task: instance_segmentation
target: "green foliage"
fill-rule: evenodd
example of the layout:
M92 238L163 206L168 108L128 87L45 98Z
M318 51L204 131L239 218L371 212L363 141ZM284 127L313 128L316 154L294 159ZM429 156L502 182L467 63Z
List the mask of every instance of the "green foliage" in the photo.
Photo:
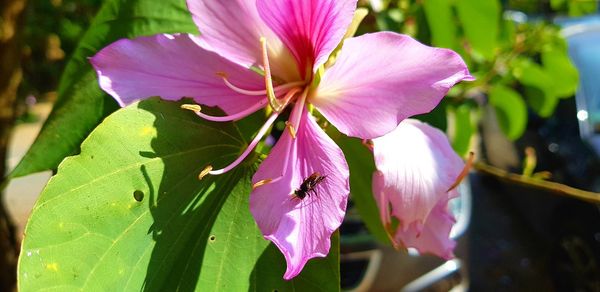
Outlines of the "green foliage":
M284 281L285 260L277 248L263 239L248 209L251 176L255 169L253 160L227 174L198 180L197 175L207 164L222 166L236 157L246 144L235 125L228 123L211 123L200 120L192 113L181 110L178 104L151 99L118 111L106 119L83 143L81 154L65 160L40 197L28 223L19 266L19 288L23 291L41 290L124 291L138 290L151 291L181 290L186 291L339 291L339 237L335 234L329 258L311 260L300 276L291 281Z
M474 54L479 55L489 60L494 58L498 35L501 12L501 7L499 2L490 0L485 1L477 0L457 0L456 5L460 21L462 24L466 38L469 42Z
M457 27L454 17L451 2L446 0L427 0L423 4L432 39L431 40L432 45L440 47L451 48L451 49L458 48Z
M66 156L77 153L79 145L95 126L106 116L118 108L116 102L99 88L95 73L87 59L95 54L99 49L121 38L131 38L137 36L164 33L186 32L197 33L197 29L193 23L183 0L166 0L162 1L146 0L107 0L78 45L62 76L58 92L58 99L52 112L35 142L21 162L12 173L12 178L50 169L55 169Z
M460 156L464 156L471 150L470 145L472 137L475 132L476 128L472 119L473 106L469 103L464 103L457 106L449 106L448 111L453 121L449 135L450 140L453 148Z
M527 115L527 105L540 116L547 117L553 113L560 99L573 96L578 84L578 75L567 54L567 46L557 27L542 21L534 21L526 23L516 23L509 19L502 19L502 0L428 0L414 2L409 8L404 1L383 1L390 8L377 14L379 27L372 28L373 32L379 29L391 29L401 32L411 31L420 41L441 47L453 49L463 57L476 81L459 83L448 95L451 106L448 110L451 116L450 134L455 148L458 152L464 154L468 147L470 136L476 133L477 115L469 115L466 110L475 111L477 106L488 106L482 102L488 100L496 110L496 114L503 132L512 140L518 139L526 129ZM523 9L536 14L549 3L521 1L509 1L508 7ZM575 0L561 0L552 2L553 9L576 9L589 5ZM387 20L383 26L381 19L393 12L397 10L400 16L392 27ZM509 88L515 88L520 91L514 91ZM461 106L467 103L471 105Z
M31 2L27 7L24 30L24 49L22 63L24 77L20 89L21 97L32 94L41 98L46 93L56 90L60 74L64 68L66 57L72 54L79 41L101 4L101 0L47 0Z
M379 211L374 198L372 188L372 176L376 169L373 156L369 149L358 139L348 137L342 134L338 133L334 135L336 142L344 152L350 171L350 184L351 198L355 205L359 214L367 228L376 239L383 243L390 243L379 215Z
M566 11L568 15L576 17L594 13L598 11L598 1L582 0L550 0L551 8L557 11Z
M499 84L492 86L489 95L489 101L492 106L494 106L499 124L504 133L509 139L514 140L522 136L526 128L527 122L527 107L520 94L512 89Z

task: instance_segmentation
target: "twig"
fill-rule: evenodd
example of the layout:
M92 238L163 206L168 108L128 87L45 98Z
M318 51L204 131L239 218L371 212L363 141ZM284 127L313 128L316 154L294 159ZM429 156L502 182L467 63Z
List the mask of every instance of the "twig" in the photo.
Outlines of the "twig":
M529 177L508 172L504 170L481 162L474 163L474 169L483 173L494 176L503 180L516 183L528 187L532 187L548 191L557 194L581 200L592 203L600 203L600 193L591 192L575 188L562 184Z

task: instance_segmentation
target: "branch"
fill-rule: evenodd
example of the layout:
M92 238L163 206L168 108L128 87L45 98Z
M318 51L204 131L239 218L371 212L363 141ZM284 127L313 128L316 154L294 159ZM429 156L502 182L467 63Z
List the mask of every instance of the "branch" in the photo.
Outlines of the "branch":
M502 180L515 183L523 186L536 188L548 191L556 194L581 200L592 203L600 203L600 193L591 192L582 190L558 183L516 174L508 172L504 170L481 162L478 162L473 165L476 170L486 174L494 176Z

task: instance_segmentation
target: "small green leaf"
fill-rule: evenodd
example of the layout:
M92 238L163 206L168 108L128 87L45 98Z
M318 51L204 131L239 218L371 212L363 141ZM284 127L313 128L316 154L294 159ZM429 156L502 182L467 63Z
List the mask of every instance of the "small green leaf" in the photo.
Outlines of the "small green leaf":
M467 103L456 106L448 106L449 120L449 138L455 151L461 156L465 156L469 152L471 139L475 131L474 125L471 120L471 105Z
M529 86L525 86L525 95L527 99L527 104L540 116L544 118L550 117L554 112L558 104L560 99L556 96L550 94L546 91L540 89L536 87Z
M527 102L536 113L542 117L548 118L554 111L559 102L560 96L571 96L567 94L569 90L573 90L577 87L573 85L572 74L560 60L556 61L549 61L547 56L546 61L551 69L547 69L527 58L516 58L511 64L513 74L518 81L525 85L525 94ZM558 80L552 76L559 73L556 68L561 68L562 66L565 71L565 80Z
M228 173L220 176L209 176L199 181L196 176L208 164L221 167L235 159L246 144L233 124L203 122L193 114L179 109L178 104L152 99L120 110L107 118L82 144L81 154L64 160L37 202L27 225L19 265L19 290L24 291L52 290L57 291L333 291L339 290L339 237L333 236L330 255L325 259L312 259L300 275L291 281L284 281L285 261L278 249L262 237L249 211L248 202L254 163L249 161Z
M573 96L577 90L579 78L577 70L571 62L566 51L555 46L550 49L542 52L542 61L545 70L552 80L553 84L552 88L556 96L563 98L565 98Z
M121 38L131 38L136 36L180 32L197 33L197 29L191 20L191 16L186 7L185 0L165 0L161 1L149 0L106 0L90 27L83 37L66 67L61 79L58 91L58 101L36 140L20 163L11 174L11 177L18 177L45 170L55 169L66 156L76 154L81 143L94 127L98 125L103 118L118 108L116 102L100 90L95 73L87 60L103 47Z
M515 140L522 136L526 128L527 122L527 107L520 94L508 87L499 84L492 87L489 93L489 103L494 106L499 124L505 135L511 140Z
M493 59L499 32L499 27L501 12L501 7L499 1L495 0L457 0L456 5L460 22L463 24L465 35L471 46L474 51L489 60Z
M431 34L432 38L432 45L439 47L449 48L453 49L458 47L457 28L454 18L452 7L450 1L444 0L429 0L423 2L425 13Z

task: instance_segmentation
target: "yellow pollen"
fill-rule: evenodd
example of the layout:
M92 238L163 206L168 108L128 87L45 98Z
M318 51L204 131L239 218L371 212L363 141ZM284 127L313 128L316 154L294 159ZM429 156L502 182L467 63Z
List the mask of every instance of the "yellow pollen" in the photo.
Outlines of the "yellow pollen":
M296 137L296 130L292 124L287 121L286 122L286 126L289 130L289 132L292 138L295 139Z
M207 175L209 174L209 172L213 170L213 167L211 165L207 165L209 166L206 166L202 172L200 172L199 176L198 174L198 179L201 180Z
M189 110L195 112L200 112L201 110L201 106L196 104L184 104L179 107L186 110Z
M215 73L217 76L224 78L228 78L228 77L227 73L226 73L222 71L219 71Z
M264 185L268 184L274 180L271 179L266 179L259 181L252 186L252 189L255 190L255 189Z

